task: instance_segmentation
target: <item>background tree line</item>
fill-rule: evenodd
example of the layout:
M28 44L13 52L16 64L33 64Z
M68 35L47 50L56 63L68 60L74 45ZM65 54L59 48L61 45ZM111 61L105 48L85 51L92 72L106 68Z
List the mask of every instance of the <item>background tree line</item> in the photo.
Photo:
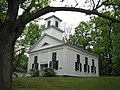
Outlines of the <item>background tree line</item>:
M41 36L41 30L46 26L44 25L40 25L35 22L32 22L28 25L27 25L24 31L21 36L17 39L15 46L14 54L13 67L13 73L21 72L23 73L27 73L27 67L28 59L28 55L27 53L29 49Z
M99 61L99 65L100 75L105 76L116 75L120 75L120 30L120 26L119 24L115 24L107 20L101 19L103 18L96 17L92 17L90 21L86 22L80 22L80 24L75 29L75 33L72 35L70 35L70 39L69 37L68 42L79 47L89 51L93 53L98 55Z
M75 4L74 5L66 3L66 5L62 7L57 6L59 7L50 6L50 2L55 1L64 2L68 2L68 0L67 1L65 0L1 0L0 3L0 74L0 90L12 90L12 68L14 57L14 51L16 40L20 37L24 30L26 25L30 22L37 18L50 12L63 11L68 11L85 13L87 15L96 15L107 20L111 21L111 23L115 23L116 25L119 23L120 23L119 15L118 15L120 11L120 0L84 0L85 2L84 4L85 8L80 6L79 1L81 0L74 0L75 2ZM112 55L109 52L109 56L111 56L118 52L114 51L115 48L115 50L118 49L113 47L111 51L111 49L108 50L112 52ZM19 9L23 9L23 13L20 15L18 14L19 10ZM117 59L114 60L118 60L117 57L113 57ZM115 52L113 54L112 50L113 51ZM111 71L111 68L108 70ZM113 28L111 27L110 27L111 29ZM114 41L113 44L114 46ZM117 32L116 30L115 32ZM111 47L110 45L109 47ZM117 44L116 45L117 47Z
M119 29L120 27L118 23L113 23L115 22L111 21L98 17L94 16L90 16L90 21L86 22L82 21L75 29L75 33L72 35L70 35L70 37L67 41L67 42L89 51L93 53L98 55L99 59L100 73L100 75L104 76L115 75L120 75L120 40L119 42L120 37L120 33ZM17 40L15 49L15 60L13 66L17 68L22 66L17 64L23 64L24 69L27 69L27 62L25 64L25 61L27 61L27 56L25 54L30 46L34 44L38 39L41 35L41 29L42 29L46 26L42 25L40 26L35 23L30 23L29 26L26 27L23 33L19 39ZM120 18L119 14L120 14L119 8L120 10L119 4L116 4L120 2L119 1L115 1L110 0L112 1L107 1L103 2L105 8L101 9L104 13L106 15L116 18ZM93 4L94 9L97 8L97 5L95 6L92 1L91 4Z

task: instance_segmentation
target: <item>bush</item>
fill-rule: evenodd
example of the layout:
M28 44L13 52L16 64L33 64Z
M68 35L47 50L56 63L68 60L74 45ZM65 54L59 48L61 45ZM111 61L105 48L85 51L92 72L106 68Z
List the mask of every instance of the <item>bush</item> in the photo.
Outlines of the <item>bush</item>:
M52 77L56 76L56 74L52 68L44 68L42 71L42 76L47 77Z
M34 69L30 69L29 72L29 73L32 77L36 77L39 76L39 70Z

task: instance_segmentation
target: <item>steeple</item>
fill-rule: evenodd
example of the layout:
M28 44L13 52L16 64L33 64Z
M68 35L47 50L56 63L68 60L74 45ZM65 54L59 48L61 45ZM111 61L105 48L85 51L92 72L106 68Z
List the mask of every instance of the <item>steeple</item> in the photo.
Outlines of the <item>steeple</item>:
M58 28L60 28L60 24L62 20L57 17L54 15L51 16L45 19L46 21L46 27L54 26Z
M57 17L53 15L45 19L46 23L46 28L42 30L42 35L45 33L54 37L58 39L63 40L63 33L64 31L60 29L60 24L62 20Z

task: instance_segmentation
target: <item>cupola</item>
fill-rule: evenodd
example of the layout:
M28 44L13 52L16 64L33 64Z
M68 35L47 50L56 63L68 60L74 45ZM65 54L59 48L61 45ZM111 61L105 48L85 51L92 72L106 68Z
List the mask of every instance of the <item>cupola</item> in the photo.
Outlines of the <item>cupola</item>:
M51 16L45 19L46 23L46 27L54 26L58 28L60 28L60 24L62 20L57 17L54 15Z
M63 33L64 31L60 29L60 24L62 20L57 17L54 15L51 16L45 19L46 23L46 28L42 30L42 35L46 33L47 34L61 40L63 40Z

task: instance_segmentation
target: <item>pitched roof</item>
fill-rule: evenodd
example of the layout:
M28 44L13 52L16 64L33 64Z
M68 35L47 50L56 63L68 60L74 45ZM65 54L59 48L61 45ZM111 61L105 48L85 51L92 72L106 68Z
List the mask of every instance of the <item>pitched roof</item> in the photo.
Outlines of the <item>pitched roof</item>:
M63 43L60 45L58 45L46 48L44 49L53 48L54 47L66 45L73 48L77 50L79 50L86 53L96 57L98 57L98 56L88 51L83 49L84 48L80 48L78 47L65 42L54 37L45 33L46 34L42 34L44 35L32 46L29 50L28 53L30 53L33 48L46 36L47 36L55 40L58 40L56 41ZM40 51L38 50L36 51L32 51L35 52ZM43 49L42 48L42 50L43 50Z
M64 31L58 28L53 25L51 26L50 26L44 29L42 29L42 31L46 30L50 28L54 28L63 33Z
M28 52L28 53L32 51L31 50L42 40L45 36L47 36L54 39L55 40L59 41L57 42L65 43L65 42L54 37L45 33L44 33L42 37L40 37L38 41L30 47L30 48Z
M62 20L54 15L51 16L44 19L45 20L49 19L53 17L59 20L59 21L63 21Z
M66 45L71 47L77 50L79 50L88 54L92 55L96 57L98 57L98 56L88 51L83 49L84 48L80 48L76 46L72 45L68 43L65 43Z

